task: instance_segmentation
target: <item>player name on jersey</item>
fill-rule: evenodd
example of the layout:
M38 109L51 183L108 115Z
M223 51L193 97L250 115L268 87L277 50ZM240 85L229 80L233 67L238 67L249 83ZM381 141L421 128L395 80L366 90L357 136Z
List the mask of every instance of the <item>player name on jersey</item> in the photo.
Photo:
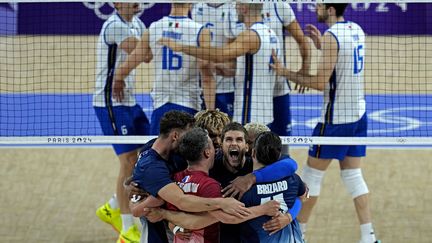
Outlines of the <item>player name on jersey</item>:
M257 185L257 194L272 194L278 192L284 191L288 189L288 184L286 180L282 181L279 181L274 183L264 184Z

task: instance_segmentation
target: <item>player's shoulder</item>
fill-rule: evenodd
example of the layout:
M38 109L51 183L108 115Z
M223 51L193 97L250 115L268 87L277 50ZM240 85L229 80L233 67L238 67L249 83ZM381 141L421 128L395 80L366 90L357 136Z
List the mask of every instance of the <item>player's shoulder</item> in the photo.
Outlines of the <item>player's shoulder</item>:
M160 19L151 23L149 27L149 29L157 29L162 28L159 26L163 25L168 22L168 16L165 16Z
M352 27L353 28L357 30L357 31L364 32L362 27L357 23L356 22L348 21L348 22Z
M105 21L102 27L102 30L109 28L112 28L124 25L117 15L118 14L113 14Z
M166 163L160 163L158 162L163 162L163 160L160 156L154 149L150 148L151 149L144 150L139 154L137 162L137 166L158 166Z
M146 27L142 20L136 15L133 17L133 23L136 25L140 26L140 27L145 29Z

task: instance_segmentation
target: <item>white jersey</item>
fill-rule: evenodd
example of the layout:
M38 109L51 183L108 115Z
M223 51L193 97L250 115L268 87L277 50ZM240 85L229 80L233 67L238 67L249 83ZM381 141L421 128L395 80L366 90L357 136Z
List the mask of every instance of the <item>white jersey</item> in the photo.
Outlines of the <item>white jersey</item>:
M324 90L324 103L322 109L321 122L332 124L342 124L355 122L361 119L366 110L366 104L364 96L364 75L365 39L365 35L361 27L353 22L346 21L344 22L338 22L325 32L331 33L336 38L338 45L338 53L336 66L331 77Z
M276 80L276 74L269 66L272 60L272 50L280 51L280 45L279 40L273 30L262 22L259 22L252 25L250 29L256 32L260 40L260 47L256 54L247 54L238 58L237 59L236 86L235 90L234 111L234 120L243 124L251 122L256 122L264 124L270 124L273 120L273 91Z
M284 31L284 27L289 25L296 20L295 14L291 7L288 3L279 1L280 2L267 2L263 3L263 7L262 14L264 23L270 27L276 34L282 44L282 51L281 55L284 63L286 64L286 52ZM275 97L284 95L290 93L291 90L287 81L285 77L278 77L275 87L274 92Z
M96 78L95 91L93 97L93 106L99 107L114 106L134 106L136 102L133 91L135 84L135 71L133 70L125 79L124 99L122 102L118 102L112 99L112 88L114 75L117 68L126 58L128 54L119 47L124 40L130 37L135 37L136 39L140 39L145 29L145 27L141 20L137 17L132 18L131 22L127 22L121 18L118 14L113 14L103 25L99 37L97 48L97 57Z
M296 20L294 12L289 4L285 2L264 2L262 11L263 21L266 25L270 27L276 34L282 46L281 57L285 63L285 46L284 27L287 26ZM237 37L240 33L246 29L243 23L239 23L237 20L237 14L235 8L235 3L233 3L230 11L224 25L224 34L226 38L233 39ZM278 77L275 87L273 96L275 97L284 95L290 93L291 90L287 81L285 77Z
M206 3L196 3L192 9L191 14L193 20L197 22L202 24L211 31L212 41L212 46L220 47L225 45L227 43L227 39L224 34L224 24L226 20L229 10L230 4L221 4L218 6L213 6ZM216 93L230 93L234 92L234 78L230 77L216 76Z
M200 86L200 78L199 80L200 71L198 67L197 58L190 56L180 52L174 52L170 49L155 43L163 37L172 38L184 45L199 46L199 36L204 26L191 20L187 17L171 16L166 16L160 20L151 24L149 28L149 42L153 55L154 71L155 69L154 84L151 94L153 99L154 110L167 103L172 103L197 110L201 110L202 99L201 98L202 90Z

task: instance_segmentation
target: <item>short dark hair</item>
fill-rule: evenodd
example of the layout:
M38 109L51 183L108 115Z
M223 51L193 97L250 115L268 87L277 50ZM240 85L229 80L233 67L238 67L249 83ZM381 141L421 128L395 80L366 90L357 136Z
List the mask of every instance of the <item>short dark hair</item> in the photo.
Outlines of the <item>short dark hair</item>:
M224 140L225 134L229 131L239 131L244 133L245 139L247 142L248 138L248 133L246 129L239 123L235 122L230 122L232 123L227 124L224 128L222 132L222 141Z
M208 134L206 130L202 128L196 127L187 132L182 138L179 145L179 152L182 157L187 160L189 164L194 164L199 161L202 157L204 150L209 147Z
M282 146L281 140L279 136L276 134L272 132L263 132L258 135L258 136L255 141L254 146L257 161L262 164L267 165L271 164L279 160L281 154Z
M162 117L160 121L160 135L165 136L166 136L174 129L181 129L183 130L189 128L187 127L192 127L195 122L195 121L194 117L190 114L182 111L173 110L165 113Z
M325 3L325 5L326 9L330 9L328 8L333 7L336 11L336 17L338 17L343 16L346 8L348 4L346 3Z

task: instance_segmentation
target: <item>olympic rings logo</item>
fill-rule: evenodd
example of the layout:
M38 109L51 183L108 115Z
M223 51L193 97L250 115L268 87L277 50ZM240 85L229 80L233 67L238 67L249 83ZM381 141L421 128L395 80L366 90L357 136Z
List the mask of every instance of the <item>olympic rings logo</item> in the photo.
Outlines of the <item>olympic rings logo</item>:
M379 134L394 133L408 131L412 131L418 129L422 127L428 127L432 126L432 121L421 120L417 117L411 117L408 115L403 115L404 112L408 114L413 113L423 114L426 112L432 112L432 106L409 106L407 107L402 107L382 109L373 111L367 114L370 121L378 125L373 128L368 129L368 134ZM297 121L293 119L292 126L305 126L309 128L313 129L316 125L321 119L321 117L312 117L304 121ZM308 110L312 111L315 110L320 111L322 107L314 106L294 106L290 109L297 110ZM403 143L407 142L403 140L398 141L399 143ZM423 117L427 117L425 114Z
M83 2L83 5L89 9L94 11L95 15L99 17L100 19L105 20L109 18L115 11L114 3L112 2L106 3L104 2ZM140 3L140 11L137 15L137 16L141 16L145 10L149 9L155 5L155 3ZM103 13L101 10L107 3L110 8L112 10L108 13Z

